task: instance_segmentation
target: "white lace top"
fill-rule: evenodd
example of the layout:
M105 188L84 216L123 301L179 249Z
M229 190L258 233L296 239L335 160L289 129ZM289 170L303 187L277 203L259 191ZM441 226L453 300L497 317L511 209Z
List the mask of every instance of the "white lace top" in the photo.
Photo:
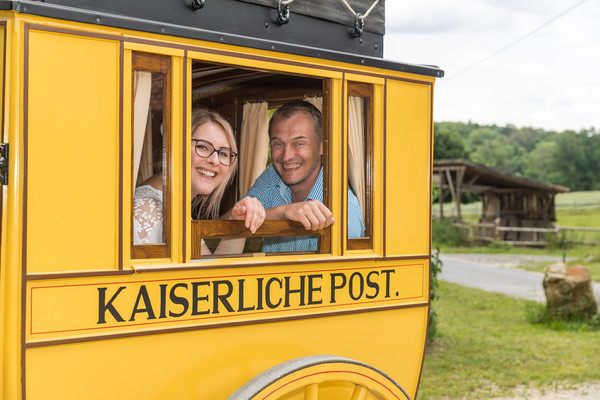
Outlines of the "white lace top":
M149 185L143 185L135 189L134 196L134 216L133 220L134 228L134 245L139 244L154 244L163 243L163 218L162 207L163 195L162 191L156 189Z

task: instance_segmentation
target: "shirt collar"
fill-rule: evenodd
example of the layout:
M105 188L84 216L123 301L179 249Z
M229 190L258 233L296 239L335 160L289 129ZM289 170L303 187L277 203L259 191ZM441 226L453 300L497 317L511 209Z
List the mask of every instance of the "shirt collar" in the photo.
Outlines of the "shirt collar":
M310 200L318 200L322 202L323 198L323 168L321 167L318 177L314 184L305 201Z

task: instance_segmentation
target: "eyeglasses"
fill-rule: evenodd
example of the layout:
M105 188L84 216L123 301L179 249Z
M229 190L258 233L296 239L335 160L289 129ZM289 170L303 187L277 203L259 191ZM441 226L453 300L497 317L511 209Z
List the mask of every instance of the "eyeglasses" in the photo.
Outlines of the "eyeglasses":
M228 166L232 165L235 161L238 154L225 147L216 150L212 143L208 141L200 139L192 139L193 142L195 142L195 151L197 155L203 158L207 158L211 157L213 153L217 153L219 161L222 165Z

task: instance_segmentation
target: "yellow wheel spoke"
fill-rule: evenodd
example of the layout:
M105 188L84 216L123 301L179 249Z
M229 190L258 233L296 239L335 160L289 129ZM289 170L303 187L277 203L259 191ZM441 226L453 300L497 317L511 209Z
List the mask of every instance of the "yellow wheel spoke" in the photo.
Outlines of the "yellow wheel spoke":
M351 400L365 400L368 391L365 387L358 385L356 385L353 392Z
M314 383L307 385L305 388L305 400L318 400L319 396L319 387L318 383Z

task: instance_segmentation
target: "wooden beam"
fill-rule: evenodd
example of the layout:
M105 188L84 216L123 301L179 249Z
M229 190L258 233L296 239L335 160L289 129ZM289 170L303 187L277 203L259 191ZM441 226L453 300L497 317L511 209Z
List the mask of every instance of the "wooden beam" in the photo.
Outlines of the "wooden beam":
M455 190L450 171L446 170L445 172L448 183L452 197L455 203L457 211L457 221L461 222L460 207L460 199L457 199L456 191Z

